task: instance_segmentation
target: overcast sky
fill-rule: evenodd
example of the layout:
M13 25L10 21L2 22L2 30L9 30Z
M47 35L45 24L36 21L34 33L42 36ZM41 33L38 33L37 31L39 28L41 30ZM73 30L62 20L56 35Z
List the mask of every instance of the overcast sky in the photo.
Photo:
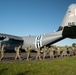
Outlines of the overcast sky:
M61 23L67 10L69 5L73 3L76 3L76 0L0 0L0 33L4 33L13 35L22 36L34 35L38 35L50 32L53 32L57 30ZM62 41L55 44L59 45L71 45L72 43L76 43L76 40L68 39L64 39L66 40L62 40Z

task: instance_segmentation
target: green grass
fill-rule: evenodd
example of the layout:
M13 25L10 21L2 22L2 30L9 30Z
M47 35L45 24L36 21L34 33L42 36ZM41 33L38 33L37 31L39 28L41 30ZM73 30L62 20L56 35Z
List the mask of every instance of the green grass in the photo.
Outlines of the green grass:
M71 58L66 58L54 60L39 61L35 61L21 62L8 62L10 63L6 62L0 62L0 75L76 75L76 57L69 57Z

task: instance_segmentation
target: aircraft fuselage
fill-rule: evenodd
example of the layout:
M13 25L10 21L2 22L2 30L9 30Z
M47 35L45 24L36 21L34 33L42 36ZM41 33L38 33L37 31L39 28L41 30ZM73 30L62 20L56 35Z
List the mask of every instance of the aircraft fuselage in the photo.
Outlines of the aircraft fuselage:
M44 35L32 36L21 37L7 34L4 34L0 33L0 40L3 40L1 41L1 45L4 44L5 44L7 49L14 49L14 47L21 45L22 50L23 49L29 46L32 46L32 49L36 50L35 49L35 48L42 47L46 45L47 45L47 46L59 41L65 38L70 38L75 39L76 37L76 4L71 4L68 8L68 9L61 24L59 28L56 32L50 33Z

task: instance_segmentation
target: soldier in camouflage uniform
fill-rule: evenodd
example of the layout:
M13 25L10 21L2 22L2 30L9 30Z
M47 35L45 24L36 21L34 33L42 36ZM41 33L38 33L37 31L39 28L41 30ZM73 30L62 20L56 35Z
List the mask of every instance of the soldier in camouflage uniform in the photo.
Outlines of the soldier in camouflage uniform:
M1 47L1 55L0 60L1 62L4 57L4 50L5 52L4 48L5 46L4 43Z
M67 48L65 48L67 47L63 48L62 56L65 56L63 57L67 56Z
M41 60L40 51L40 47L38 47L37 50L36 61L39 57L39 60Z
M28 61L30 57L30 53L32 48L30 45L29 47L27 47L26 51L27 55L27 59Z
M67 55L68 57L71 56L71 48L69 46L67 49Z
M47 52L47 48L48 47L44 46L43 51L43 61L45 59Z
M61 56L60 55L60 47L57 47L57 57Z
M71 47L68 48L69 52L69 56L73 56L73 51Z
M72 52L74 56L74 52L76 52L76 46L71 48ZM75 53L76 54L76 53Z
M17 47L15 47L16 54L15 59L15 61L18 57L21 61L22 60L20 56L20 50L21 46Z
M57 47L55 46L53 47L54 51L53 49L54 53L54 56L56 59L57 55Z
M65 56L63 54L64 49L65 48L61 47L61 57Z
M49 52L50 58L53 58L54 60L54 47L50 47L52 48L49 48Z

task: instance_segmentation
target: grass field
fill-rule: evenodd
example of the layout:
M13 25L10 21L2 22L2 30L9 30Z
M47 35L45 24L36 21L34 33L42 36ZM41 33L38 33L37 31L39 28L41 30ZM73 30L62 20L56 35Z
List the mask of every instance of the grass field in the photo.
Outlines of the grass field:
M0 75L76 75L76 57L71 57L69 58L58 59L52 60L38 61L34 61L20 62L8 62L10 63L6 62L0 62Z

